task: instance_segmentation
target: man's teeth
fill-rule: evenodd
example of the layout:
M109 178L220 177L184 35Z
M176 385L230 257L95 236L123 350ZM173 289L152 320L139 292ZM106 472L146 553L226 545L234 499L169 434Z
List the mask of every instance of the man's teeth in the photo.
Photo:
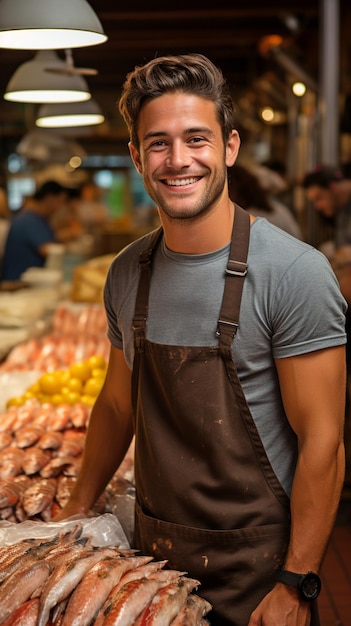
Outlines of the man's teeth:
M196 181L197 183L198 178L189 178L187 179L183 179L167 180L166 183L167 185L172 186L183 186L195 183Z

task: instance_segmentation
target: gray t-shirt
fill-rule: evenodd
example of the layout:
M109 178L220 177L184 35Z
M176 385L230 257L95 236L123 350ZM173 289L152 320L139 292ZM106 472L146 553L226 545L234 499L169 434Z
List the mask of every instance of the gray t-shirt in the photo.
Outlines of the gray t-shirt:
M334 274L326 257L315 249L282 231L263 218L257 218L251 227L248 268L243 291L238 332L233 345L234 358L245 396L271 463L285 490L290 493L296 455L296 440L286 418L282 404L274 358L284 358L346 343L344 315L346 304L341 294ZM213 253L197 255L179 254L168 250L162 240L155 254L150 292L147 326L147 338L153 342L172 345L214 346L219 342L216 333L224 286L224 275L229 252L229 245ZM139 276L138 261L139 252L147 248L150 238L149 234L126 247L114 260L107 276L105 291L105 303L108 321L108 336L113 346L124 350L127 363L132 369L133 357L133 336L131 328Z

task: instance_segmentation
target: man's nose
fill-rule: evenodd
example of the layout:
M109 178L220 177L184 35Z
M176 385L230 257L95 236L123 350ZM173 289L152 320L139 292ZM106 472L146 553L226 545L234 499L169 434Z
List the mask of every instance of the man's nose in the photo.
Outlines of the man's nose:
M174 142L170 147L169 152L167 158L167 165L176 169L179 169L186 166L190 165L191 161L190 153L188 147L182 142Z

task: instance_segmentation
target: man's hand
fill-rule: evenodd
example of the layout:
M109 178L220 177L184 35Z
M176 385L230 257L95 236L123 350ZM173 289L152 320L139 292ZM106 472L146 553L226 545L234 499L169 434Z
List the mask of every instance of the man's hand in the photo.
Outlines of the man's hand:
M298 591L285 585L278 583L271 592L266 595L256 609L252 613L248 626L309 626L311 619L310 604L301 600L299 597Z

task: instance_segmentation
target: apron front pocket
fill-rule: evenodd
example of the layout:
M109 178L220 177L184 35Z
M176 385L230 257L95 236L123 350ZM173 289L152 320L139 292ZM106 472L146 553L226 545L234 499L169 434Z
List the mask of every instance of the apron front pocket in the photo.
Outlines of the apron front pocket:
M209 601L215 609L210 615L211 625L216 624L238 626L247 626L250 614L275 583L277 573L283 564L289 538L289 525L275 524L231 530L216 530L190 527L161 520L145 514L137 503L134 545L145 554L153 555L157 560L167 559L169 568L187 572L189 576L197 579L202 583L197 593Z

